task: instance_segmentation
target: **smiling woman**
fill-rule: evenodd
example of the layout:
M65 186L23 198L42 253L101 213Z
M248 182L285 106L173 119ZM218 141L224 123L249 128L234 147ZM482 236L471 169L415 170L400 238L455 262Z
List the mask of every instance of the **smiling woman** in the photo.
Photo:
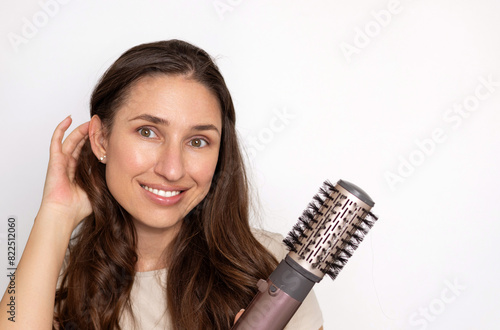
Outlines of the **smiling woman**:
M105 132L101 121L98 115L94 115L90 123L89 131L93 154L98 155L106 155L106 181L108 189L116 200L130 215L137 233L139 248L138 271L148 271L150 267L164 268L164 264L149 266L143 260L156 259L140 253L142 244L155 245L159 251L165 250L166 246L178 233L181 223L190 211L204 199L210 188L218 159L222 126L221 113L219 103L213 93L200 83L182 75L146 76L133 84L127 96L127 100L116 112L111 132ZM155 229L155 235L151 238L151 229Z
M91 101L91 120L75 129L63 142L64 132L70 127L71 119L67 118L57 126L52 139L49 165L42 203L16 274L18 311L15 327L45 329L230 329L238 311L249 304L257 290L256 282L269 275L286 252L276 235L254 230L249 226L247 181L235 129L235 113L230 94L217 67L206 52L185 42L173 40L137 46L124 53L106 72L94 90ZM311 294L288 325L289 329L319 329L323 320L315 297ZM5 308L8 295L4 295L1 305ZM0 327L5 328L5 318L1 318Z

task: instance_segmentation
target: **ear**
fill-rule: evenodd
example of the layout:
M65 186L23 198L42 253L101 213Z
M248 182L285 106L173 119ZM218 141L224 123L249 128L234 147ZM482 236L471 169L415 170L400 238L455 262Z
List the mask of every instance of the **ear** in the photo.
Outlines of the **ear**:
M106 154L107 142L104 130L102 123L100 119L96 114L90 119L89 130L89 139L93 153L97 157L99 161L105 164L106 162Z

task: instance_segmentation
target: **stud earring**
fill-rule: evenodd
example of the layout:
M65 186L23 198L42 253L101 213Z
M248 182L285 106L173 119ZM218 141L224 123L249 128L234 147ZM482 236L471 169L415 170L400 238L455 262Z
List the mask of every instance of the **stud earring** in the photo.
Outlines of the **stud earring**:
M99 158L102 163L106 158L106 155L104 155Z

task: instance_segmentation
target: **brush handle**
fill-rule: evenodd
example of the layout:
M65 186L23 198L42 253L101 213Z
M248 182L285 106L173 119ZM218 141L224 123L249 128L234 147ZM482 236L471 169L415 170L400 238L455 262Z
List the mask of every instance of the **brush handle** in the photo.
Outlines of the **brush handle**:
M277 266L267 281L260 279L257 284L259 291L232 329L235 330L255 329L262 330L282 330L286 326L316 282L322 279L309 273L288 256Z
M269 330L282 330L286 325L299 307L301 303L294 299L278 288L268 279L267 281L263 280L259 280L258 285L259 291L238 321L232 328L232 330Z

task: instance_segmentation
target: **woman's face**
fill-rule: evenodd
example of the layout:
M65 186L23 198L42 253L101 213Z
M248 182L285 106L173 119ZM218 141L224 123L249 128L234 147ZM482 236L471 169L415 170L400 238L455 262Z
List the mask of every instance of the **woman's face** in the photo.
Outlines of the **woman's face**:
M217 163L222 130L221 112L218 100L204 85L182 76L165 76L144 77L134 84L125 102L116 113L111 131L104 143L106 155L106 177L108 188L116 200L133 218L137 229L160 229L177 231L180 227L181 221L208 193Z

